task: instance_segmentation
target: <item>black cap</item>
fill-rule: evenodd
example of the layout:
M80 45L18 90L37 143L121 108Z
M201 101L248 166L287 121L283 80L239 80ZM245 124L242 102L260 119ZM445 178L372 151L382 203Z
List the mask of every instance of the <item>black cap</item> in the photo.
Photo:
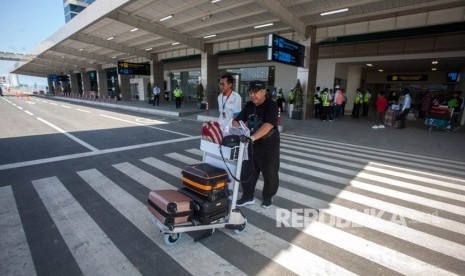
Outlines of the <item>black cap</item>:
M257 91L263 89L265 89L265 83L261 81L255 80L250 82L248 91L250 92L253 91Z

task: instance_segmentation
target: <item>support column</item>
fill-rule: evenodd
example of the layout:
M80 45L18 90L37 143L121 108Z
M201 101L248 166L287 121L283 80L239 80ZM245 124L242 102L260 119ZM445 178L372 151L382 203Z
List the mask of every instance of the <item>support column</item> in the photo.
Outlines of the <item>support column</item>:
M81 68L81 76L83 92L83 96L89 97L91 89L90 81L90 77L85 68Z
M347 81L346 94L347 100L345 108L345 113L351 114L353 107L355 95L357 88L360 88L361 80L361 68L357 66L349 66L348 71L347 77Z
M79 94L79 87L77 74L76 74L72 71L68 74L70 75L71 93L77 95Z
M158 56L159 55L155 53L150 56L151 60L150 62L151 72L150 81L153 87L155 83L158 83L162 93L159 97L163 97L164 93L164 68L163 63L159 61ZM144 87L144 93L147 94L146 87Z
M312 118L314 110L314 96L316 84L318 62L319 48L316 42L316 27L307 27L309 32L310 44L309 50L307 51L308 55L308 67L306 87L304 91L303 100L303 119Z
M208 103L210 109L214 109L218 108L217 98L218 86L217 80L218 76L218 56L213 54L213 44L204 44L204 51L201 55L201 82L205 89L205 99Z
M126 101L130 101L131 100L130 85L130 77L127 75L118 74L118 83L120 87L122 100Z
M48 77L48 86L49 88L48 93L53 94L55 93L54 83L55 82L51 81L50 77Z
M102 99L108 96L108 92L107 77L106 72L103 68L102 70L102 65L98 65L97 68L97 75L98 93L99 99Z

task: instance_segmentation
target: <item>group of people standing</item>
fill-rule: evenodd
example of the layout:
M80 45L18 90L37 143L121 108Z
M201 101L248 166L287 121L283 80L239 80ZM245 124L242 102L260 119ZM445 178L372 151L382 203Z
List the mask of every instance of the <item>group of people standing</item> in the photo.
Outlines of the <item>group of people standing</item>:
M316 87L316 90L314 94L314 114L315 118L325 121L329 120L331 122L337 119L344 114L345 110L345 106L347 99L344 89L343 89L336 85L334 90L332 89L325 88L320 92L320 87Z
M173 96L175 100L176 108L181 108L183 93L179 85L176 85L176 87L174 91L173 92ZM159 100L161 92L160 88L158 84L159 83L155 83L153 89L152 88L153 100L153 106L157 105L158 107L159 103ZM168 100L167 95L166 93L165 95L165 99Z

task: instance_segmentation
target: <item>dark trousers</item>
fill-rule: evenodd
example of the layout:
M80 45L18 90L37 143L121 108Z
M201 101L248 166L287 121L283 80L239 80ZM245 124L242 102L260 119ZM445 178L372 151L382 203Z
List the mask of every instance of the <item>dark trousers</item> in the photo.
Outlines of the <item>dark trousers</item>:
M362 116L367 116L368 114L368 102L364 102L362 108L363 109L362 112Z
M315 118L320 119L322 115L322 104L320 103L318 103L314 105L314 114Z
M243 193L243 198L251 199L254 197L255 187L261 172L264 180L264 183L262 193L263 200L269 200L276 194L279 187L279 143L275 152L264 151L257 148L254 148L252 161L251 158L252 156L249 148L249 160L243 161L241 173L241 180L248 180L241 184Z
M181 108L181 97L175 97L176 108Z
M332 116L331 107L329 106L322 106L322 113L321 120L328 120L329 117L329 120L332 120Z
M406 108L400 115L400 124L399 128L405 128L406 126L406 125L405 121L408 114L410 110L410 108Z
M357 118L359 117L360 109L360 104L354 104L353 108L352 115L353 118Z
M154 95L153 106L158 105L159 105L159 95Z

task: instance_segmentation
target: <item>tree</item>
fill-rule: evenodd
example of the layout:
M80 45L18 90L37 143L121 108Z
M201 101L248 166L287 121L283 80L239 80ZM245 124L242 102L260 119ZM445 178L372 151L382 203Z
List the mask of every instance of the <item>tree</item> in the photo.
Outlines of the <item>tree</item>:
M152 86L150 82L147 83L147 89L146 87L147 91L147 97L150 104L150 102L152 94Z
M295 102L294 106L295 110L301 110L303 105L303 91L301 85L300 80L298 79L294 89L295 97Z

